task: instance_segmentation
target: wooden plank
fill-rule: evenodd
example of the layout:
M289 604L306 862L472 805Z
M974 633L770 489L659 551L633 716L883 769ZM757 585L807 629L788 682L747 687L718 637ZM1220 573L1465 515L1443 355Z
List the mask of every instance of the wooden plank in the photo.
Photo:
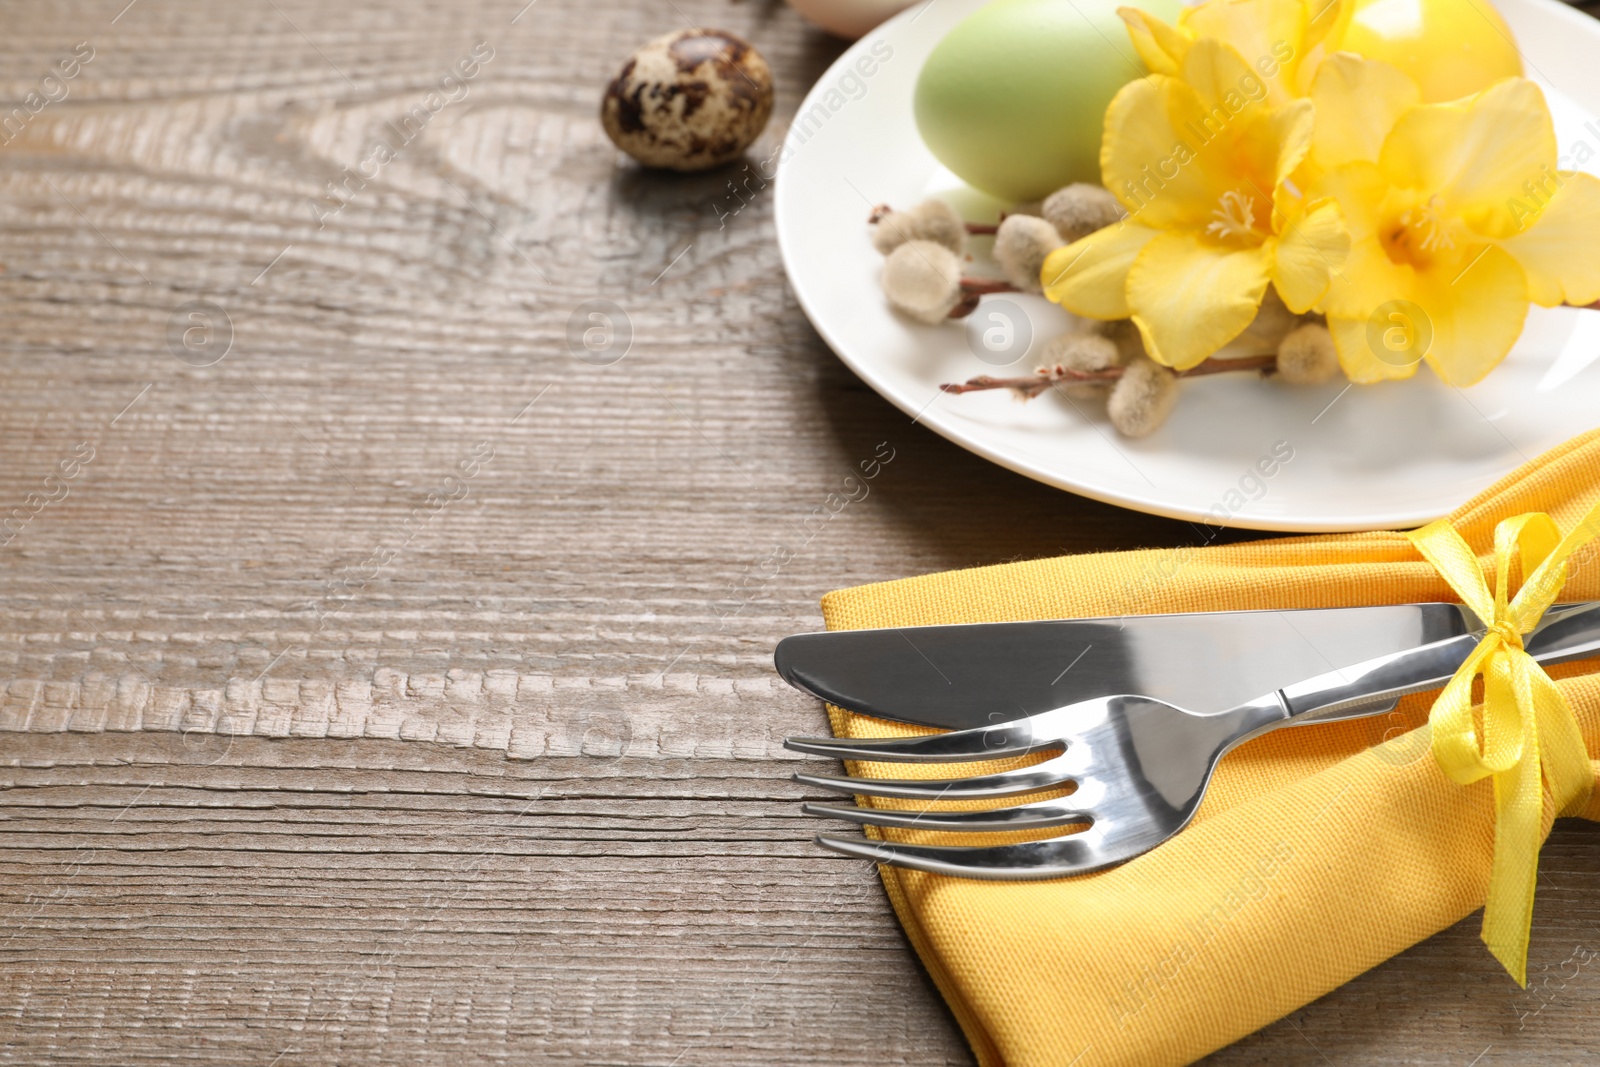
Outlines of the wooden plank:
M846 371L812 332L787 289L772 238L770 191L737 167L702 176L646 176L619 160L593 121L600 86L634 45L689 21L741 31L767 54L778 80L778 118L751 158L766 156L807 87L842 48L780 6L691 0L510 3L218 3L205 10L143 0L19 9L8 24L2 95L19 100L83 40L92 51L67 92L1 138L0 506L28 512L0 554L0 1063L969 1063L969 1053L896 927L871 872L814 850L780 737L821 728L819 708L775 682L769 654L779 636L820 625L816 599L831 587L1068 551L1194 543L1195 530L1056 492L1001 471L912 424ZM1465 923L1215 1058L1215 1064L1344 1062L1477 1063L1558 1064L1593 1058L1594 966L1597 921L1593 830L1560 828L1545 855L1532 993L1511 989ZM481 41L494 55L373 180L328 192ZM570 354L567 320L594 297L623 306L634 337L625 359L597 368ZM885 442L894 455L864 497L835 510L828 496ZM172 334L207 324L209 349L174 348Z
M464 1062L943 1062L959 1053L957 1039L915 966L869 869L834 861L810 846L793 790L763 767L719 761L550 759L510 763L498 754L406 743L238 740L220 763L196 762L161 738L58 734L30 738L31 767L8 772L5 833L7 924L6 1040L19 1061L98 1054L126 1062ZM876 1031L897 1050L889 1061L860 1038Z

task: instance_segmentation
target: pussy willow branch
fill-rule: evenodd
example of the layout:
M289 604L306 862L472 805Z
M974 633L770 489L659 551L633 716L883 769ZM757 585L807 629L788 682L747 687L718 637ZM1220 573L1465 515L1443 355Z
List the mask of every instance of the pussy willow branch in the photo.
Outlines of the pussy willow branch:
M986 375L979 376L962 383L946 383L939 386L942 392L954 394L1005 388L1013 390L1028 398L1040 395L1059 383L1114 382L1122 377L1126 368L1116 367L1098 371L1084 371L1058 366L1041 370L1034 375L1011 378L997 378ZM1269 372L1275 368L1276 356L1262 355L1232 359L1209 359L1187 370L1176 372L1176 376L1181 378L1196 377L1222 373L1250 371Z
M1018 292L1017 288L1005 280L963 277L960 282L961 299L948 314L947 318L959 320L969 316L979 305L981 297L988 294Z

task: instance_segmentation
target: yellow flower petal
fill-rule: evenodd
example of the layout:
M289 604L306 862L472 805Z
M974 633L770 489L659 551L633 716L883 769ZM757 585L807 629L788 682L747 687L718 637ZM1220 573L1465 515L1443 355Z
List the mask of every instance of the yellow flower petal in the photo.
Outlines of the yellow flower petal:
M1137 255L1157 235L1156 231L1126 220L1096 232L1068 246L1056 250L1046 259L1041 272L1045 295L1075 314L1104 320L1127 319L1132 313L1126 299L1126 281L1129 270Z
M1327 323L1339 356L1341 368L1349 380L1356 384L1373 384L1389 380L1403 380L1413 376L1421 364L1420 360L1412 362L1391 362L1378 358L1371 347L1367 318L1352 319L1337 317L1329 314ZM1392 322L1385 329L1404 330L1405 326Z
M1259 85L1279 105L1294 96L1292 72L1285 76L1284 69L1302 50L1297 48L1304 35L1308 11L1304 0L1216 0L1183 9L1178 25L1200 39L1212 38L1225 43L1241 57L1244 68L1226 87L1253 93Z
M1347 257L1333 276L1330 288L1321 301L1327 315L1366 320L1381 305L1393 300L1416 300L1416 273L1411 267L1391 262L1376 237L1369 236L1352 242Z
M1254 319L1270 277L1269 252L1261 247L1239 250L1205 242L1192 233L1164 233L1151 240L1137 256L1127 278L1128 301L1149 353L1156 361L1181 370L1196 365L1240 334Z
M1311 98L1315 105L1315 128L1313 158L1320 167L1330 168L1357 161L1376 162L1388 135L1403 112L1419 103L1422 95L1414 81L1395 68L1348 53L1336 53L1321 64L1312 83Z
M1130 38L1136 50L1151 73L1170 75L1178 74L1183 58L1192 42L1191 38L1168 24L1137 8L1121 7L1116 11L1127 25Z
M1545 207L1530 218L1513 209L1528 228L1500 244L1527 272L1530 299L1546 307L1565 302L1584 306L1600 298L1600 179L1584 173L1559 172L1560 185ZM1532 205L1532 197L1523 202Z
M1380 154L1380 165L1393 184L1436 194L1483 236L1508 238L1519 228L1506 204L1527 193L1523 183L1544 181L1557 162L1557 144L1549 112L1540 89L1527 79L1513 78L1499 82L1474 97L1445 104L1424 105L1411 109L1398 120Z
M1334 28L1347 20L1352 5L1343 0L1306 0L1306 24L1302 40L1303 51L1309 52L1311 48L1329 37Z
M1377 165L1368 163L1353 163L1314 175L1307 183L1307 195L1318 198L1331 197L1339 202L1345 223L1354 243L1374 236L1382 220L1382 210L1391 188ZM1297 178L1307 177L1304 170Z
M1374 236L1354 242L1343 266L1335 275L1323 303L1344 374L1354 383L1365 384L1412 377L1421 363L1416 347L1415 308L1419 300L1416 272L1409 267L1392 264Z
M1272 121L1277 149L1273 170L1274 191L1280 188L1310 152L1315 124L1313 102L1307 99L1299 99L1273 113Z
M1424 273L1390 263L1375 240L1356 245L1342 273L1351 283L1337 286L1342 298L1336 307L1330 295L1327 320L1346 375L1354 382L1363 384L1412 376L1416 370L1416 347L1426 339L1425 359L1443 381L1456 386L1473 385L1503 360L1522 331L1527 309L1526 288L1520 266L1504 251L1488 245L1461 264Z
M1306 0L1307 22L1300 48L1291 62L1294 79L1292 89L1298 95L1310 95L1315 76L1321 64L1339 49L1339 44L1349 27L1358 0Z
M1238 50L1222 40L1212 37L1200 37L1185 54L1181 70L1181 79L1197 93L1202 107L1209 112L1221 106L1234 122L1251 118L1267 109L1265 88ZM1191 7L1190 12L1201 10Z
M1329 286L1331 273L1345 261L1350 248L1350 238L1337 202L1324 199L1314 204L1300 217L1287 220L1285 230L1277 242L1273 265L1273 283L1284 302L1295 314L1304 314L1323 297Z
M1504 359L1522 332L1529 304L1525 271L1509 253L1495 246L1486 246L1481 255L1474 253L1463 267L1418 274L1418 303L1430 318L1434 338L1425 358L1444 381L1455 386L1468 386L1480 380Z
M1213 182L1209 168L1192 146L1196 136L1186 128L1203 129L1208 119L1195 91L1178 79L1154 74L1123 86L1107 109L1101 155L1102 178L1106 186L1141 225L1157 229L1204 228L1226 186Z

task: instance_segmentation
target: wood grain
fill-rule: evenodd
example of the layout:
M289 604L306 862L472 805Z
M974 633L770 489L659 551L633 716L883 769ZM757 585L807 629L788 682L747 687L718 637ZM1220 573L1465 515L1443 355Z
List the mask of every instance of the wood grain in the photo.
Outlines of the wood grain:
M593 120L600 86L638 42L690 23L723 26L753 39L774 66L778 115L751 158L768 154L805 90L842 48L771 0L310 3L99 1L15 9L0 47L0 97L20 101L81 41L94 51L62 98L0 136L0 516L24 510L0 541L0 1063L962 1064L970 1055L895 925L871 872L814 850L780 737L821 727L820 709L773 679L769 653L781 635L818 626L817 598L831 588L928 571L1075 551L1192 543L1194 530L1053 491L988 465L908 422L829 355L788 292L772 237L770 188L730 201L738 166L702 176L645 175L618 159ZM1600 948L1599 850L1593 828L1561 828L1545 851L1531 993L1509 987L1463 923L1208 1063L1566 1064L1594 1061L1600 978L1586 953ZM369 182L346 177L481 41L494 55ZM634 334L625 359L592 367L568 349L569 317L591 298L621 305ZM803 522L882 441L895 452L868 495L809 531ZM225 310L232 345L217 363L178 343L194 300ZM779 544L794 558L774 576L760 562Z

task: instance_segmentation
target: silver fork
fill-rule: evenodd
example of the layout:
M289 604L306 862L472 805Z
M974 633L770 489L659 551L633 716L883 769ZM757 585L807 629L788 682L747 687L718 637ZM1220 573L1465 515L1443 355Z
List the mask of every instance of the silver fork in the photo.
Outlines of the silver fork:
M1075 786L1071 795L983 811L901 810L805 803L806 813L869 825L933 831L1001 832L1087 824L1087 829L1054 838L988 846L927 845L819 835L816 842L838 852L887 864L971 878L1042 879L1090 872L1121 863L1157 846L1180 831L1195 814L1220 756L1244 741L1279 727L1362 717L1390 710L1393 697L1438 687L1450 678L1482 638L1481 630L1315 676L1217 714L1198 714L1152 698L1130 695L1094 698L995 726L905 739L789 738L784 744L792 750L850 760L953 762L986 761L1058 749L1060 753L1033 766L948 780L897 780L794 774L797 782L856 795L930 801L1002 798ZM1524 642L1528 652L1543 663L1600 653L1600 605L1552 610Z

